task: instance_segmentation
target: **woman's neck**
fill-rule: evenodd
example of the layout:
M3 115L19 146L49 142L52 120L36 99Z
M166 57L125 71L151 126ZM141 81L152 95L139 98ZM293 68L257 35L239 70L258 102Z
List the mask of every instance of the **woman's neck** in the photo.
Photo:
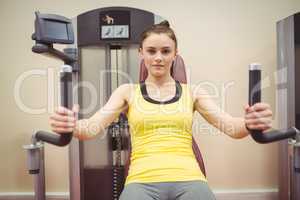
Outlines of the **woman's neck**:
M153 84L160 88L174 83L174 79L170 76L160 77L159 78L151 76L152 75L148 75L148 76L145 80L146 84L147 83Z

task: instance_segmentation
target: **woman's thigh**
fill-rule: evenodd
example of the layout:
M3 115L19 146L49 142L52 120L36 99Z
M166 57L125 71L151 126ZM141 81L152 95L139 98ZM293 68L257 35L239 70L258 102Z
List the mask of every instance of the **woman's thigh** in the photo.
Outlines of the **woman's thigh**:
M186 181L188 182L184 182L176 184L174 192L172 196L174 196L173 200L216 200L215 196L214 195L206 182L202 181Z
M135 183L131 183L127 185L126 185L123 190L120 196L119 200L159 200L159 195L157 189L149 184Z

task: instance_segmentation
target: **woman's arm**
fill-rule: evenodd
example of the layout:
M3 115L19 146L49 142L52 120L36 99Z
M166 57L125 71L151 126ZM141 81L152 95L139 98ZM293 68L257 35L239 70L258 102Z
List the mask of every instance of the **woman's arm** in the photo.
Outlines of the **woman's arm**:
M73 131L73 135L79 139L82 140L90 139L94 137L99 134L103 134L104 132L103 130L109 126L120 114L122 112L126 111L127 108L132 86L131 84L123 84L114 91L110 97L107 103L98 111L94 115L89 118L76 121L74 117L75 115L76 109L72 111L65 108L60 107L53 116L51 116L50 124L54 132L61 133Z
M255 105L251 107L247 106L245 108L245 114L244 118L238 117L234 117L220 109L215 103L208 93L204 90L198 88L197 91L193 91L194 109L198 111L208 122L229 136L236 139L246 137L249 133L246 127L255 129L266 130L271 127L271 119L272 113L268 104L260 103Z

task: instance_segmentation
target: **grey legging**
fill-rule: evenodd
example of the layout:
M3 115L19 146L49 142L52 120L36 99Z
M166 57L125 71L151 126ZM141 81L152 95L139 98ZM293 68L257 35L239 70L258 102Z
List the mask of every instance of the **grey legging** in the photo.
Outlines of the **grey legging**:
M131 183L126 185L119 199L120 200L216 200L212 192L206 182L200 181L183 181L181 182L174 182L152 183Z

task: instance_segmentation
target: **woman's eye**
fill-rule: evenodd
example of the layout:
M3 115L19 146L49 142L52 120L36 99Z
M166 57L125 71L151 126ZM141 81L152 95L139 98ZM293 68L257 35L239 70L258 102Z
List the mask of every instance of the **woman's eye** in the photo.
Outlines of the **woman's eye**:
M164 50L163 49L162 54L166 54L170 53L170 50Z
M149 49L149 50L146 51L151 54L155 54L157 52L154 50Z

